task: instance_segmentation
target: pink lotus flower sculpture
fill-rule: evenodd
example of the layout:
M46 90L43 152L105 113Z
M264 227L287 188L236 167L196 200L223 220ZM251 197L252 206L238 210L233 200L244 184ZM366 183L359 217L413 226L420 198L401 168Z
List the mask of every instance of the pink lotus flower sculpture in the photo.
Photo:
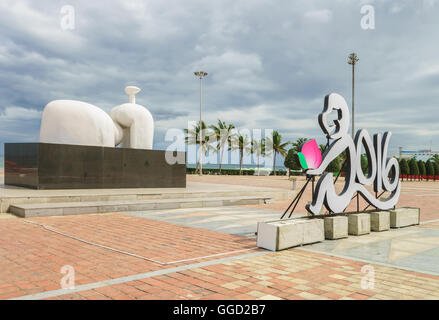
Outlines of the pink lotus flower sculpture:
M315 139L311 139L313 140L308 141L301 145L300 150L298 153L299 161L303 169L317 169L320 165L322 161L322 155L320 150Z

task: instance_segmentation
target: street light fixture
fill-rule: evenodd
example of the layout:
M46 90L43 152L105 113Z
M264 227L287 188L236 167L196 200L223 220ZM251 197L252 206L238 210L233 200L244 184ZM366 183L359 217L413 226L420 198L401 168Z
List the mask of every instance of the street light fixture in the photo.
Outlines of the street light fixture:
M352 65L352 138L354 138L355 133L354 114L354 90L355 70L355 66L359 59L356 53L351 53L348 57L348 64Z
M199 158L199 174L201 177L202 173L202 125L202 78L208 75L208 73L203 71L197 71L199 72L194 72L194 75L200 78L200 111L199 130L199 153L200 151Z

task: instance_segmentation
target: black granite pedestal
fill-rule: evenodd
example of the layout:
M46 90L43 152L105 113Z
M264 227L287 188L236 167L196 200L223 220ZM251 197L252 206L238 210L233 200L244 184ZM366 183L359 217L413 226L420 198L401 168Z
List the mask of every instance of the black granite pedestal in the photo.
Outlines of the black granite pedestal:
M168 164L165 157L165 151L136 149L41 143L5 143L5 184L26 187L36 189L79 189L102 188L181 188L186 187L186 163ZM181 159L185 159L185 152L178 152ZM177 152L173 152L175 157Z

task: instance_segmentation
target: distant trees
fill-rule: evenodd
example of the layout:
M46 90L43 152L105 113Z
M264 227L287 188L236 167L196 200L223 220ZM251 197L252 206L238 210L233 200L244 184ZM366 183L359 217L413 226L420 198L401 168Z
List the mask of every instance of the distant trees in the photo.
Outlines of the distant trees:
M232 124L226 124L225 122L218 119L218 122L216 126L211 124L210 128L214 133L217 139L217 144L215 147L217 152L220 151L219 174L221 174L223 158L225 148L224 147L226 143L231 144L231 140L233 136L233 131L236 127Z
M284 166L290 171L291 170L297 171L302 169L298 157L296 153L297 151L293 148L292 148L288 150L287 155L285 158L284 162Z
M287 169L297 171L302 170L297 154L300 150L300 146L310 139L304 138L299 138L295 142L283 141L282 136L276 129L270 137L254 139L251 136L238 132L233 124L218 120L216 125L207 126L205 122L198 123L194 124L192 128L185 129L185 144L197 146L201 156L213 152L219 156L219 173L221 175L224 152L228 147L228 151L233 150L239 150L239 171L242 175L242 167L244 155L247 154L256 156L257 169L259 170L261 157L273 156L273 174L276 175L276 164L279 154L284 157L284 164ZM415 159L417 158L405 159L399 159L400 174L408 179L425 179L429 180L432 176L435 181L439 175L439 155L437 154L426 161ZM345 150L329 164L325 171L340 175L340 171L347 172L348 165L342 166L347 157L346 150ZM361 154L361 168L365 176L368 172L368 159L366 154ZM323 155L327 146L325 145L319 145L320 150ZM201 171L199 165L198 161L194 172ZM291 148L287 150L287 146L291 144Z
M436 176L439 176L439 163L437 162L432 162L435 174L434 172L434 180L436 180Z
M201 152L206 153L210 150L214 150L214 146L211 145L210 141L212 141L212 134L208 130L206 123L203 120L201 123L201 130L200 127L200 123L195 124L192 129L184 129L185 135L185 143L189 145L190 144L200 145L200 135L201 137L201 146L199 146L200 152L200 158L201 156ZM196 171L200 169L199 166L199 162L197 162Z
M399 162L400 172L403 175L407 175L407 177L410 173L410 169L408 163L406 159L401 159ZM409 177L405 178L408 179L408 178Z
M363 174L365 174L365 176L368 172L368 159L366 154L362 154L361 157L361 166Z
M269 155L270 151L267 151L266 148L265 142L265 138L263 138L259 140L255 139L253 139L251 143L251 149L250 153L253 154L255 154L257 158L257 171L259 175L260 163L260 157L263 156Z
M427 181L429 180L429 176L434 176L435 174L435 172L433 164L431 161L427 161L425 164L426 169Z
M282 142L282 137L280 133L278 131L274 130L273 132L272 139L268 138L266 139L270 142L268 142L271 146L273 151L274 157L273 170L273 174L276 175L276 158L279 153L283 156L285 157L287 155L287 151L286 148L290 143L289 141L285 142Z
M421 176L425 176L426 174L426 168L425 164L422 160L418 160L417 164L418 162L419 173Z
M202 120L200 129L200 122L194 124L192 128L184 129L185 137L185 143L188 145L196 145L200 153L200 158L202 154L207 154L211 152L219 154L219 168L218 173L221 174L224 154L224 150L231 151L237 150L239 153L239 172L242 174L243 159L245 154L255 155L256 159L258 172L260 167L260 161L262 157L271 157L274 153L273 174L276 175L276 161L279 154L285 157L288 154L286 148L290 142L282 141L282 136L278 131L274 130L272 136L261 139L252 139L251 135L244 134L237 130L233 124L218 120L216 125L208 125ZM201 171L199 167L199 159L196 166L195 173ZM200 144L200 135L201 137L201 147Z
M339 157L337 157L332 161L331 161L329 165L327 167L325 171L325 172L338 173L339 173L341 169L341 165L342 165Z
M432 156L429 160L435 163L439 164L439 154L434 154L436 155ZM439 174L439 173L435 173L438 174Z
M300 138L296 140L297 141L291 143L292 147L292 148L288 150L287 154L284 161L284 165L288 170L292 170L297 171L302 170L302 168L300 164L299 159L296 153L299 152L300 146L308 140L307 138Z
M237 134L232 137L233 141L232 145L231 150L239 150L240 168L239 174L241 175L242 173L242 165L243 157L245 153L251 153L252 151L250 138L245 134L241 134L239 131Z
M420 180L425 179L428 181L431 178L436 181L436 177L439 176L439 163L435 161L437 157L432 157L426 161L420 160L415 159L417 158L412 158L408 160L404 159L399 159L400 175L407 175L407 179L416 179Z
M416 176L420 175L419 174L418 162L417 162L415 158L413 158L409 160L409 164L410 174Z

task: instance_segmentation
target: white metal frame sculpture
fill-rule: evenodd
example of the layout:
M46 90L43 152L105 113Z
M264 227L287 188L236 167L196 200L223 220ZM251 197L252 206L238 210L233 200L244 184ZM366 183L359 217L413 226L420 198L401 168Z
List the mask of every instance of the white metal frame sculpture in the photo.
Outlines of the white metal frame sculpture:
M320 165L316 168L305 170L309 181L314 181L314 177L321 175L313 192L312 203L305 206L307 211L314 215L320 214L323 204L330 213L343 213L356 193L361 195L371 206L381 210L388 210L395 206L399 198L401 190L401 184L399 180L399 165L397 159L393 158L386 159L391 133L375 134L372 141L367 131L363 129L358 130L354 140L348 133L350 115L345 99L339 94L333 93L326 96L323 111L319 116L319 123L328 140L335 140L325 149ZM329 172L324 173L329 164L344 151L346 149L346 174L345 185L341 193L337 194L333 177L333 173ZM368 173L365 177L361 167L361 155L363 145L368 161ZM331 123L328 117L333 111L337 112L338 118ZM375 196L370 193L365 186L374 184ZM378 199L386 191L390 191L390 196L384 200Z

